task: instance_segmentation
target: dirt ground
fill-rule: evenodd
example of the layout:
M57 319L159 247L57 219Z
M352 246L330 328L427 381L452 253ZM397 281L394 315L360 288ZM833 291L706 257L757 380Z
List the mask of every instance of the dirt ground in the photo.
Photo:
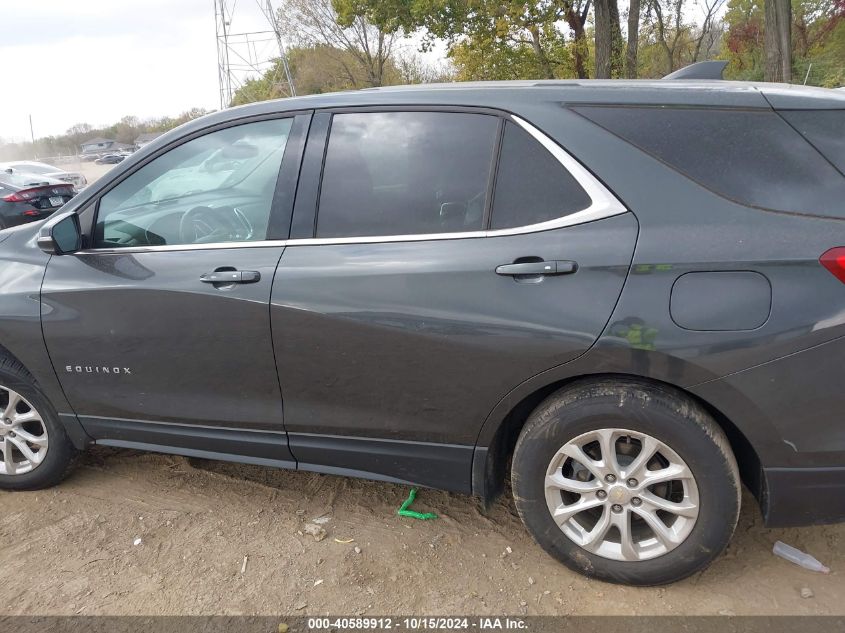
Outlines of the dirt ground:
M769 530L762 527L759 512L747 494L740 523L730 548L708 570L671 587L636 589L587 580L553 561L528 536L508 499L502 499L485 513L474 498L421 489L415 509L438 512L441 518L427 522L397 517L395 511L407 494L408 487L339 477L100 448L86 455L79 469L62 486L46 491L19 493L0 492L0 568L6 581L0 583L0 615L191 614L473 615L652 614L845 614L845 526ZM833 569L830 575L813 574L773 556L770 549L777 538L810 552ZM318 542L303 529L317 518L328 535ZM811 590L813 597L801 598L803 588Z

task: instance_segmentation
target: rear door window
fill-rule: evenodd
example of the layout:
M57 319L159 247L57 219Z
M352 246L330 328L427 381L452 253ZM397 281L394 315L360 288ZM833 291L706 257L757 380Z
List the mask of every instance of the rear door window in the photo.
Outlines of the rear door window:
M592 106L574 108L577 112L655 157L716 193L745 205L772 210L838 217L845 217L845 178L811 145L774 111L702 108Z
M783 111L779 113L819 151L845 175L845 110L794 110L792 111Z
M335 114L332 119L319 200L316 234L318 238L428 234L482 230L499 120L493 115L440 112L363 112Z
M548 150L541 145L527 132L509 121L505 127L500 156L493 203L491 229L503 229L531 225L566 216L589 207L591 203L590 197L574 178Z

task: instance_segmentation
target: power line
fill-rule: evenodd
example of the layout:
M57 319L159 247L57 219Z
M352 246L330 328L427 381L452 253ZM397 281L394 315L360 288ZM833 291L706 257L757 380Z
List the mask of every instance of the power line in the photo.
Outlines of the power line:
M296 94L278 19L270 0L255 0L260 13L254 16L264 20L269 26L269 30L237 32L233 30L237 0L215 0L215 20L220 109L224 109L230 106L238 88L244 86L249 79L258 78L264 75L271 69L276 70L270 78L281 94L292 97ZM283 82L278 75L278 66L273 62L279 58L285 77ZM247 7L242 6L238 11L246 17Z

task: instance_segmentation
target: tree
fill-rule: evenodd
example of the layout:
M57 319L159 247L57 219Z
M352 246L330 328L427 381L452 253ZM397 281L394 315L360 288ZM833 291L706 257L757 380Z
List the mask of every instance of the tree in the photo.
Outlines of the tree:
M668 74L679 68L679 52L680 46L689 29L683 24L684 0L649 0L647 17L650 22L650 26L658 43L664 54L665 65L663 74Z
M806 76L808 83L829 87L836 87L845 84L845 7L845 0L805 0L793 3L792 41L793 53L793 75L803 80Z
M791 32L792 64L789 76L801 82L806 78L808 84L835 87L845 83L845 67L842 62L845 57L845 0L793 0L791 11L792 17ZM728 0L728 9L724 16L725 34L722 44L721 57L730 61L725 75L731 78L749 80L762 80L765 75L766 58L764 0ZM778 65L779 73L784 70Z
M762 0L728 0L728 8L724 20L727 26L727 32L722 49L722 56L729 61L725 76L745 80L762 80L763 74L762 66L763 36L763 17Z
M621 75L623 55L622 50L623 41L621 33L617 0L595 0L595 78L606 78L617 77Z
M452 57L459 61L466 59L474 52L496 63L496 71L484 65L484 76L497 75L506 70L503 60L509 57L525 71L523 77L550 79L566 75L572 62L560 52L569 49L558 24L566 23L574 35L575 45L570 49L578 77L587 77L586 59L587 51L584 26L590 5L590 0L449 0L333 0L343 21L362 16L390 32L414 33L421 30L425 34L424 48L437 38L447 40ZM481 69L474 58L472 66ZM459 75L466 76L459 66Z
M65 132L65 137L74 148L78 148L81 142L86 138L90 138L93 128L89 123L79 123L74 125Z
M585 27L591 6L591 0L579 0L570 2L565 12L564 18L573 34L574 42L573 46L575 69L575 73L578 78L586 78L589 76L586 68L587 59L589 58L589 49L586 36Z
M627 38L625 68L625 78L634 79L638 77L638 52L640 21L640 0L630 0L627 24Z
M764 69L764 77L766 81L790 82L792 73L792 58L791 35L792 9L790 0L765 0L764 5L764 16L765 20L764 37L765 64Z
M373 24L363 15L347 15L340 19L330 0L285 0L279 10L280 23L287 38L302 47L323 47L322 52L333 58L334 63L344 74L347 80L356 87L362 87L359 82L363 76L364 85L372 87L385 85L386 75L390 69L397 35Z
M720 24L716 24L716 19L726 0L702 0L700 5L702 17L700 26L698 26L698 34L695 38L695 47L692 58L692 63L699 62L704 54L706 56L713 50L717 37L721 35L723 30Z
M325 45L290 47L287 52L289 67L298 94L302 95L323 93L360 88L371 85L365 68L361 67L356 57L347 51ZM281 60L277 59L267 71L260 77L248 79L233 95L232 105L241 105L247 103L289 96L286 85L278 80L284 76ZM390 59L384 65L381 82L386 85L407 82L405 76L394 60ZM422 64L412 72L409 60L405 70L408 77L415 73L419 79L425 72Z
M96 127L86 123L78 123L71 127L63 135L38 138L34 144L30 142L16 143L6 143L0 140L0 160L5 161L29 159L40 157L47 160L60 156L73 156L79 152L81 142L97 136L111 138L131 144L140 133L149 132L163 132L195 118L209 113L211 111L201 108L194 108L174 117L164 117L142 121L134 116L125 116L110 126Z

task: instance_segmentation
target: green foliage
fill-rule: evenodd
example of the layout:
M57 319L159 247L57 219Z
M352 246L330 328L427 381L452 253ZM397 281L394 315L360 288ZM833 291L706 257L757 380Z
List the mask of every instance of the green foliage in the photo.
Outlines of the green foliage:
M835 87L845 84L845 0L792 0L792 14L793 76L800 82L806 76L808 85ZM725 17L726 31L720 56L730 62L725 74L727 78L747 80L762 80L764 59L764 27L763 0L729 0Z
M449 53L460 79L550 78L575 76L572 43L566 41L562 22L576 20L580 3L566 0L332 0L341 21L350 21L356 16L364 16L371 22L388 31L424 32L423 50L438 38L449 44Z
M764 17L762 0L729 0L726 14L724 19L728 27L720 57L729 61L724 76L735 79L761 81L763 77L764 53L763 47L764 43Z
M539 63L535 52L529 43L511 41L489 34L478 33L471 38L463 38L450 45L448 55L456 70L456 79L460 81L485 80L547 79L545 69ZM550 61L554 78L576 77L573 55L574 42L568 42L559 34L555 34L545 42L546 54Z

